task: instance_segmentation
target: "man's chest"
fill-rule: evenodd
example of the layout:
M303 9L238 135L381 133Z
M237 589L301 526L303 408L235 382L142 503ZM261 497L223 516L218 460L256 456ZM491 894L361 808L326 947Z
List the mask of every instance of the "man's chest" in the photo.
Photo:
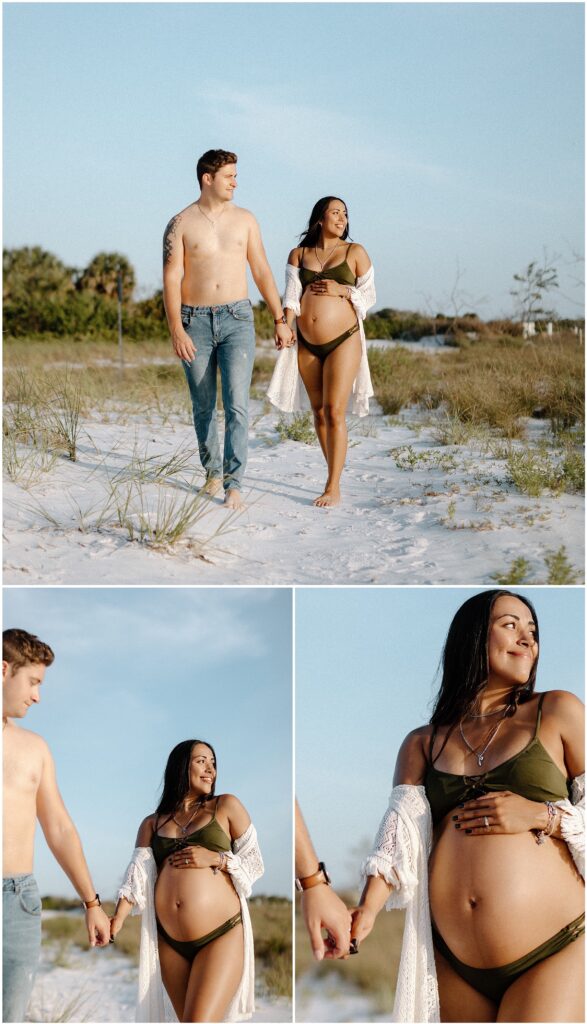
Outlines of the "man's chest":
M3 759L3 784L5 801L14 798L24 799L35 796L41 780L42 770L42 760L39 754L27 752L26 748L19 743L13 744L4 744Z
M207 261L217 259L241 261L246 260L247 246L247 232L244 226L234 225L229 227L218 224L215 228L206 225L194 227L184 233L184 251L190 259L198 261Z

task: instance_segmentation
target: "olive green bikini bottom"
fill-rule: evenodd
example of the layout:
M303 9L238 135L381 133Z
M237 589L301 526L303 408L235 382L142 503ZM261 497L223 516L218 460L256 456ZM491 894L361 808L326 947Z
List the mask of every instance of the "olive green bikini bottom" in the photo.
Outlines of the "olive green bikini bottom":
M476 968L462 963L451 951L432 923L433 942L436 949L461 977L479 992L495 1003L499 1003L508 987L524 972L548 957L559 952L585 932L585 912L538 947L512 963L492 968Z
M358 322L339 336L331 341L316 345L307 341L303 336L297 327L297 334L298 342L301 342L305 348L324 362L327 356L346 340L359 330Z
M177 940L168 935L158 919L157 920L157 930L159 934L169 946L190 962L194 960L196 956L204 947L230 930L242 921L241 911L210 932L196 940L184 941Z

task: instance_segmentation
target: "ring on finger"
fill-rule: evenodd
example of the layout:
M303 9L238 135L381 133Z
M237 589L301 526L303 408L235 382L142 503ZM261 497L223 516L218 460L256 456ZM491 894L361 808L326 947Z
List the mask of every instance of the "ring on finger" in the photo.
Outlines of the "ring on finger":
M489 820L487 816L484 816L484 826L485 828L489 828Z

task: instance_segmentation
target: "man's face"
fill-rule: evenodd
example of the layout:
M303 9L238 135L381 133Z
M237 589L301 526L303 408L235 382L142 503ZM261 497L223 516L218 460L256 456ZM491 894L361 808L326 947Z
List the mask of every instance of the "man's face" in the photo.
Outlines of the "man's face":
M210 190L215 197L222 201L228 201L232 200L237 184L237 171L236 164L227 164L218 170L213 178L209 175L205 176L209 183Z
M40 689L46 670L46 666L39 663L28 664L15 669L12 664L3 661L3 716L13 718L24 718L30 706L40 701Z

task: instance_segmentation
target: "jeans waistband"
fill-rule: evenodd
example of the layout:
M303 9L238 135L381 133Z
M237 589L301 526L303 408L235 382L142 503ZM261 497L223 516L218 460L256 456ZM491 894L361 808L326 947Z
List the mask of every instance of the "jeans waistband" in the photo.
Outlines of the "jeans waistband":
M191 313L220 313L225 311L229 311L236 307L244 303L251 305L250 299L246 298L229 303L220 305L206 306L192 306L185 304L181 304L181 311Z
M19 892L29 888L35 888L37 884L33 875L31 873L18 875L3 877L3 892Z

